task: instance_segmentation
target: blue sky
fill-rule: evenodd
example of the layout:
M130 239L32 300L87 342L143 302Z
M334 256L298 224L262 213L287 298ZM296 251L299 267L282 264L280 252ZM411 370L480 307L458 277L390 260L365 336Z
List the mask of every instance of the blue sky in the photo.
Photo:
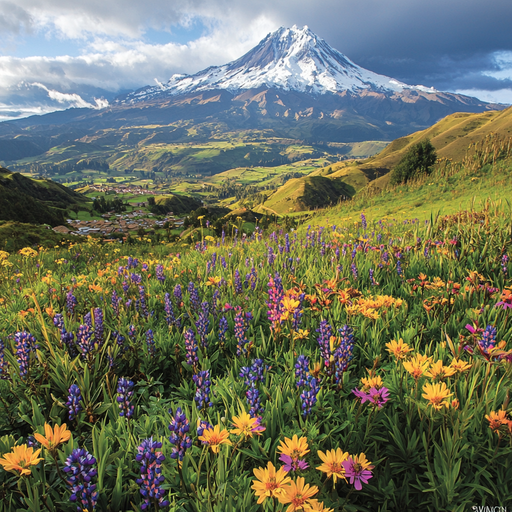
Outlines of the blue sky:
M81 0L77 3L66 0L0 0L0 120L75 106L103 106L120 92L167 80L175 73L194 73L208 66L223 64L237 58L253 47L267 34L282 26L307 25L323 39L361 66L413 85L423 85L446 91L464 93L487 101L512 103L512 39L509 27L512 16L512 2L508 0L335 0L265 0L243 4L237 0L145 0Z

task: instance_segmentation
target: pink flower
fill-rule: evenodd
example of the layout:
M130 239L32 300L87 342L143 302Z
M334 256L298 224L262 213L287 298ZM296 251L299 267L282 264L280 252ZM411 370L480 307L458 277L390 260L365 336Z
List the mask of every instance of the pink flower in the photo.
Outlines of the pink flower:
M297 459L299 458L293 459L290 455L281 454L279 458L284 464L283 468L287 472L293 471L304 470L310 466L302 459Z
M389 400L389 391L387 388L383 387L379 389L372 387L369 392L369 396L368 400L372 403L376 405L380 408Z
M374 466L370 465L366 459L365 455L361 454L360 456L351 456L346 460L342 462L342 464L345 470L345 477L349 478L350 484L354 484L356 490L362 490L362 483L367 484L369 479L373 477L371 470Z

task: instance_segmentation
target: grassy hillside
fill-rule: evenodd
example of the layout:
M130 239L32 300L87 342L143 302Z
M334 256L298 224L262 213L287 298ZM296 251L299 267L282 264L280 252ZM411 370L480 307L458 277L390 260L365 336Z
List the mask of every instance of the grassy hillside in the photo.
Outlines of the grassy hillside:
M46 247L53 247L61 241L74 242L83 238L71 237L57 233L46 227L39 225L25 223L0 220L0 249L9 252L15 252L25 247L32 247L36 245Z
M0 167L0 202L2 206L0 210L0 220L25 222L37 224L49 224L55 226L64 222L67 209L84 205L88 201L85 197L61 185L48 180L34 180L17 173L13 173L6 169Z
M353 199L323 213L319 213L318 222L322 222L322 217L327 216L332 219L358 218L363 211L368 218L377 220L389 218L400 219L416 218L422 220L430 219L432 214L451 215L462 210L485 209L489 207L489 201L507 203L510 210L512 194L512 137L502 138L496 135L489 135L478 144L473 144L464 158L459 163L443 158L437 163L432 174L428 176L422 176L405 184L386 188L368 187L357 194Z
M437 151L439 158L460 161L466 154L470 145L483 140L492 133L504 137L512 134L512 107L502 111L491 111L478 114L464 113L458 113L448 116L429 128L395 140L388 145L383 151L363 162L342 162L331 165L333 172L329 177L340 178L349 183L351 179L356 184L355 189L360 188L371 181L371 186L383 190L389 182L388 172L396 165L411 146L426 138L430 139ZM314 173L321 175L326 169Z
M351 192L349 187L341 181L319 176L306 176L308 177L291 179L281 187L274 192L264 203L255 209L261 213L270 212L280 214L286 214L301 211L307 211L332 205L337 203L341 196L350 196Z

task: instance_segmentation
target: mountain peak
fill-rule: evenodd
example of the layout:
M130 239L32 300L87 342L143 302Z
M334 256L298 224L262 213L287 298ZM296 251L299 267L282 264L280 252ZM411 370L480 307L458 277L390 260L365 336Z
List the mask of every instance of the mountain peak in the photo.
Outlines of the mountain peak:
M401 92L408 88L428 93L438 92L433 89L420 86L410 86L392 78L377 74L358 66L347 57L320 38L306 26L300 28L295 25L290 28L282 27L266 36L258 45L238 59L222 66L213 66L193 75L173 75L167 84L160 84L156 87L146 87L127 96L123 103L132 103L149 99L161 93L174 95L216 89L223 89L233 92L264 87L315 94L368 91L389 92Z

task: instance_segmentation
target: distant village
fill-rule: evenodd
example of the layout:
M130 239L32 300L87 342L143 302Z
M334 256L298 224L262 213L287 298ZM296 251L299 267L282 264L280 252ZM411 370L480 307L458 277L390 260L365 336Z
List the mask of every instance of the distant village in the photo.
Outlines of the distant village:
M119 214L112 212L108 212L102 216L104 220L89 220L67 219L67 223L72 227L70 228L62 225L54 227L53 231L63 234L68 234L85 236L95 234L107 236L117 233L128 235L129 232L135 232L142 228L148 233L152 233L157 229L162 229L167 221L176 228L183 227L184 220L176 218L172 213L162 220L158 220L154 219L152 214L139 209L129 213Z

